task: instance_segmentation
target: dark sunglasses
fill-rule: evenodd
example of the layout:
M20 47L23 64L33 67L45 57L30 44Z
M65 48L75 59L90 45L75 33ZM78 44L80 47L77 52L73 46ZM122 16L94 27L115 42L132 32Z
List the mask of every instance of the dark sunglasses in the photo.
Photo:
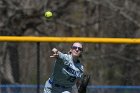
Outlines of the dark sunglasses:
M75 46L71 46L73 47L71 48L76 50L77 49L81 51L83 51L83 48Z

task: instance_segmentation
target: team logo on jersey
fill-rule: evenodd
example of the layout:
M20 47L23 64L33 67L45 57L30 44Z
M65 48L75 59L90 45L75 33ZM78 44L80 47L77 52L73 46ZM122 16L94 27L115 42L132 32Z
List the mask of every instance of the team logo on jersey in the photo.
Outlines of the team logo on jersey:
M68 66L67 67L63 69L66 73L70 75L70 76L81 77L82 73L78 70L75 70Z

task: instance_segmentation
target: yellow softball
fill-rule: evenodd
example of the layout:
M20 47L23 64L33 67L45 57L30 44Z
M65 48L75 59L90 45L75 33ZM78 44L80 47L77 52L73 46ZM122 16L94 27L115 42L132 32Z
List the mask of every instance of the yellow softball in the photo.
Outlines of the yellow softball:
M45 17L49 18L53 16L52 12L50 11L46 11L45 13Z

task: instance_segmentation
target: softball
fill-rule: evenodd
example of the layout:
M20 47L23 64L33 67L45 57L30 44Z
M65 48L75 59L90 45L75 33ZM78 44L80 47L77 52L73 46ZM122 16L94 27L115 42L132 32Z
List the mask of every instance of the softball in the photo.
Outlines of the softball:
M46 11L45 13L45 17L49 18L53 16L52 12L50 11Z

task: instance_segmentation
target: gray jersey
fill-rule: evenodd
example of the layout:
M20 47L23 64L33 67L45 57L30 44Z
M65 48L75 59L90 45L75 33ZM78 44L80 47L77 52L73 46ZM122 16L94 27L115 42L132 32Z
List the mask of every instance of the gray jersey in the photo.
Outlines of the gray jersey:
M64 54L60 52L58 52L59 57L57 59L55 63L55 65L53 73L51 77L50 78L54 83L62 85L68 86L70 87L74 85L76 80L81 78L83 74L83 64L82 66L79 60L77 61L79 62L73 62L72 56L68 54Z

